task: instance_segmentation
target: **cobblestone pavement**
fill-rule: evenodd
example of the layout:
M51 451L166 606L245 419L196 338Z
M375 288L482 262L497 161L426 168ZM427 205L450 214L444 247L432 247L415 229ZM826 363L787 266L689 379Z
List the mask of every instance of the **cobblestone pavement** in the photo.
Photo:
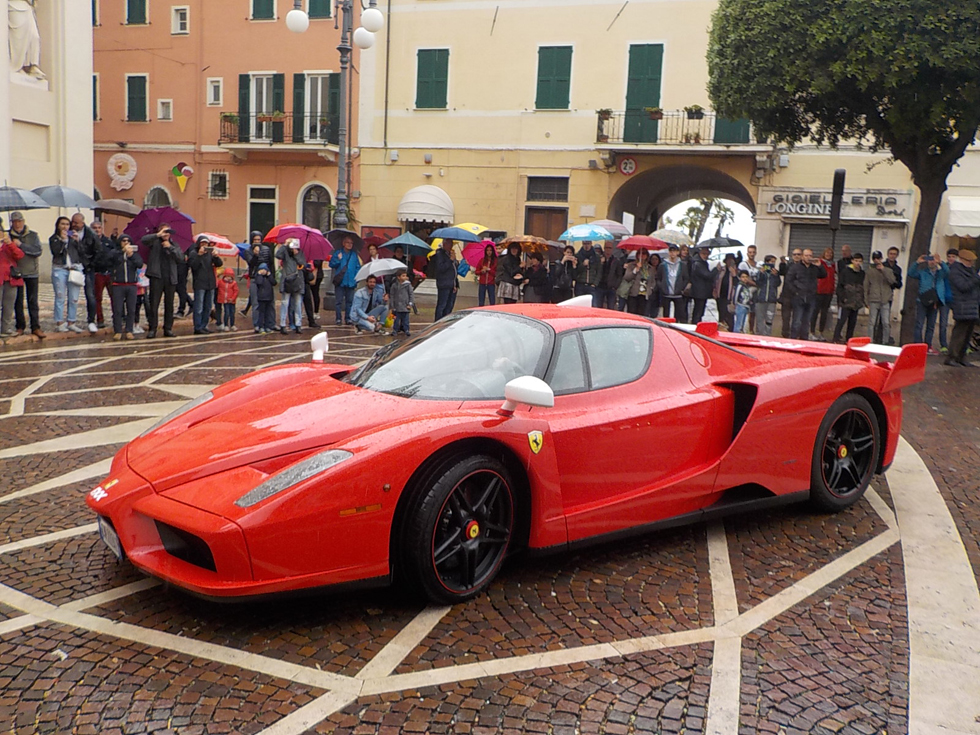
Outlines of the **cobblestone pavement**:
M116 561L97 535L83 495L104 476L113 453L161 416L217 383L265 366L308 360L308 341L294 336L256 336L248 332L117 344L104 334L54 337L43 343L15 340L0 352L0 733L517 733L914 733L980 732L980 597L980 516L976 502L980 457L980 372L930 365L927 381L907 392L903 446L895 465L860 504L836 516L793 507L684 528L553 558L510 562L486 595L454 608L426 607L394 590L220 606L185 596ZM330 327L331 361L353 363L367 358L384 340Z

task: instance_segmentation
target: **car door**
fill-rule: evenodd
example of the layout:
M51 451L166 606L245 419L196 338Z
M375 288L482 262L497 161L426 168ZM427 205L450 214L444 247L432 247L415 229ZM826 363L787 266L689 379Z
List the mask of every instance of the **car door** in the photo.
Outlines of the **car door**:
M555 407L545 410L554 440L570 541L649 523L698 509L712 490L713 475L705 466L704 434L711 431L716 390L694 388L673 347L664 338L654 345L654 330L643 325L602 327L561 333L547 380L555 392Z

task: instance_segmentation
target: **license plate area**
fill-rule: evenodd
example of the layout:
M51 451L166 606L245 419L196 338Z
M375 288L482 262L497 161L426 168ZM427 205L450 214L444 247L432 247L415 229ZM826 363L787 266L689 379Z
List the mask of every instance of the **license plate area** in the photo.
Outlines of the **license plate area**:
M118 535L108 521L103 516L98 516L98 528L101 539L117 558L117 559L122 560L124 556L120 541Z

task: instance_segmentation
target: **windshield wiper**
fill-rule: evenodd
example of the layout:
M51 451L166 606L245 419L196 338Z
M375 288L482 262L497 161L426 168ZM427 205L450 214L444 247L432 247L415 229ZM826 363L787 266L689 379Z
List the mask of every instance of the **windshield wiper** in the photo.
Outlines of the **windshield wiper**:
M401 397L407 397L409 398L415 396L421 389L421 379L417 379L411 383L401 387L385 391L387 393Z

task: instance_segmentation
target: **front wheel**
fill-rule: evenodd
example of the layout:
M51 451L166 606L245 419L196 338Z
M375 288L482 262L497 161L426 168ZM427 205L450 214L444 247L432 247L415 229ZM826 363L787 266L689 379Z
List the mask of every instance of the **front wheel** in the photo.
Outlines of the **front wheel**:
M461 458L448 466L421 495L406 524L403 546L410 575L431 601L452 604L470 599L484 590L496 575L506 555L514 534L514 508L513 485L506 467L497 459L482 454Z
M813 451L811 475L811 501L822 510L839 511L851 506L863 496L878 465L882 451L880 431L875 412L867 400L856 394L846 394L833 403L820 425Z

